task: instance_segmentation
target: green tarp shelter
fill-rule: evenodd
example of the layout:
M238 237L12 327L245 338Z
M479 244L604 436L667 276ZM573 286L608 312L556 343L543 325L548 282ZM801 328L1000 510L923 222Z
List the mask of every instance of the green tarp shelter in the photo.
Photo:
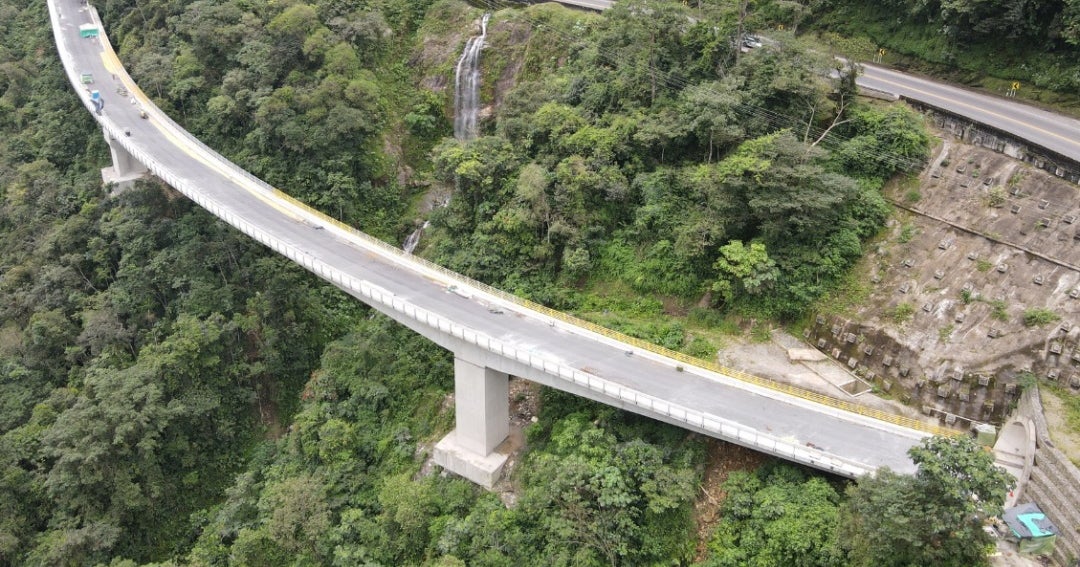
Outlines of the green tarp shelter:
M1018 547L1021 554L1038 555L1048 555L1052 553L1055 545L1058 530L1035 503L1027 503L1008 509L1003 515L1003 519L1014 537L1018 540Z

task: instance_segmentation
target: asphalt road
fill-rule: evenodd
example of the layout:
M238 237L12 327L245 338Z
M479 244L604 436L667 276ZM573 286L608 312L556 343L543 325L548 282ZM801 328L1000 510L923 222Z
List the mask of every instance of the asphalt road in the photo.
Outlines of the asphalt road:
M117 95L117 90L127 78L111 51L104 51L100 40L79 38L78 25L90 21L90 14L75 0L51 0L60 9L61 29L57 39L57 48L67 53L75 74L90 72L107 103L101 119L130 130L130 143L154 156L168 172L185 180L223 208L345 272L383 288L420 307L550 359L684 407L740 423L781 440L871 468L887 466L905 473L914 469L905 452L925 434L853 415L838 415L836 410L778 393L761 391L720 375L706 376L676 371L676 363L643 356L626 356L632 347L594 339L584 332L550 325L548 320L518 306L500 315L489 310L490 303L478 297L468 298L448 291L448 282L434 279L410 267L407 261L393 260L322 227L274 198L268 188L236 173L160 120L157 109L131 84L127 85L130 95ZM151 117L140 118L139 107L147 107Z
M1080 164L1080 120L1052 113L1008 99L987 95L872 65L864 65L864 72L857 80L859 86L896 94L902 97L931 105L1011 134L1017 138L1052 151Z

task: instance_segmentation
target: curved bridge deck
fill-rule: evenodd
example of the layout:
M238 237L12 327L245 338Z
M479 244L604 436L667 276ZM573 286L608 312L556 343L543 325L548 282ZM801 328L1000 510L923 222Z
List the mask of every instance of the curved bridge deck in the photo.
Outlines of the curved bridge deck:
M93 107L80 81L81 73L92 73L106 103L103 112L95 115L114 147L120 147L160 178L231 225L404 324L457 353L468 351L489 367L788 459L851 478L885 466L907 473L914 469L905 451L937 428L748 376L637 341L519 299L410 256L304 206L226 160L171 121L136 86L117 59L103 32L97 39L80 38L79 24L98 23L95 12L75 0L48 0L57 47L72 84L92 113ZM117 86L131 94L118 97Z

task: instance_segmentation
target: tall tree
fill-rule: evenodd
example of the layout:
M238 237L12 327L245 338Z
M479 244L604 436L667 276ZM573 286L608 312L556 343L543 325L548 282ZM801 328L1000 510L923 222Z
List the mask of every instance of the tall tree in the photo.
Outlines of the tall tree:
M908 452L919 468L914 475L901 475L886 469L862 478L849 490L842 539L849 548L853 566L912 567L930 565L949 567L976 567L988 564L986 550L993 540L982 529L984 519L1001 513L1006 494L1014 482L1011 476L994 464L993 455L968 438L929 437Z
M734 472L724 486L726 495L722 508L722 519L709 545L710 554L703 567L762 567L779 566L804 567L839 567L844 564L844 556L838 541L839 493L822 477L810 477L790 464L772 467L764 467L756 474Z

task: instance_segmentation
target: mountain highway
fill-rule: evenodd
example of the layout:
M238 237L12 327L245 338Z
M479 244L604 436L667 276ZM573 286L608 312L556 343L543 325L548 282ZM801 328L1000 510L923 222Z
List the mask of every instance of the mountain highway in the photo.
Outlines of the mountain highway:
M859 86L896 95L914 101L924 103L1013 135L1018 139L1046 149L1080 164L1080 120L1047 111L1009 99L993 96L871 64L863 64L863 72L856 81ZM609 9L616 3L612 0L557 0L561 4L598 11Z
M864 71L857 79L857 85L895 94L907 99L931 105L957 115L1010 134L1015 137L1054 152L1076 163L1080 163L1080 120L1047 111L1006 98L1000 98L873 65L863 64Z

